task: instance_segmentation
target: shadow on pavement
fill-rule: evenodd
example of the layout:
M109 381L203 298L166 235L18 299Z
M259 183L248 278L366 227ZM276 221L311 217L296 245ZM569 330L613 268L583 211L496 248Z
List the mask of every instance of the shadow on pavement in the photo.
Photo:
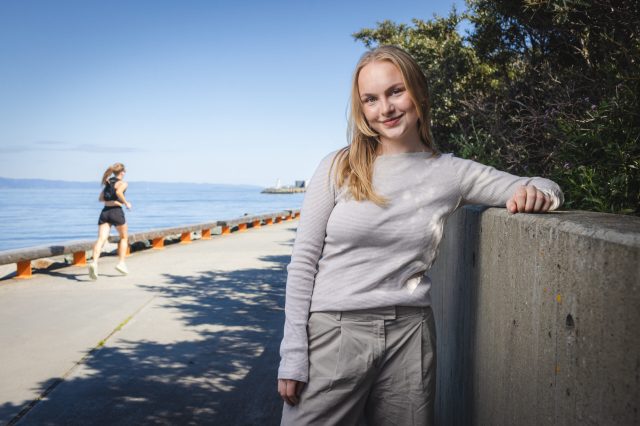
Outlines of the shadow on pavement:
M111 339L119 344L104 347L90 355L82 367L83 373L74 375L57 386L47 398L37 404L19 423L45 425L162 424L261 425L279 424L282 403L276 391L276 378L279 359L278 352L284 317L284 290L289 256L269 256L259 259L270 264L265 268L215 272L207 271L186 276L166 275L168 283L150 288L164 300L164 305L179 315L187 327L196 331L196 338L165 344L149 341L121 341L117 334ZM4 405L0 409L18 411L15 406Z

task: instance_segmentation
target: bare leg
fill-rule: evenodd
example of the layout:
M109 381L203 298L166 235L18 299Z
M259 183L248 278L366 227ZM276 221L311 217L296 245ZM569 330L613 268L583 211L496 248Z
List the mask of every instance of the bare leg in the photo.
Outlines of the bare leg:
M119 262L123 264L125 262L125 258L127 253L128 241L128 224L123 224L125 225L115 226L119 234L120 240L118 244L118 250Z
M108 240L110 228L110 224L106 223L102 223L104 224L99 225L98 234L98 238L93 248L93 262L97 263L104 245Z
M98 238L93 248L93 259L89 266L89 276L91 280L96 280L98 277L98 261L103 247L107 240L109 236L110 226L108 223L104 223L99 225L98 234Z

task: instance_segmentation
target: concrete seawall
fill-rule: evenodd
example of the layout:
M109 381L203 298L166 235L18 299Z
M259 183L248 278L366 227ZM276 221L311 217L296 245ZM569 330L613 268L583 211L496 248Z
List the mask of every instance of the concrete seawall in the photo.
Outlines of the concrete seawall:
M543 215L509 214L504 210L467 207L455 213L448 221L439 256L430 273L433 283L433 301L438 330L438 399L436 408L439 425L640 425L640 218L584 212L557 212Z

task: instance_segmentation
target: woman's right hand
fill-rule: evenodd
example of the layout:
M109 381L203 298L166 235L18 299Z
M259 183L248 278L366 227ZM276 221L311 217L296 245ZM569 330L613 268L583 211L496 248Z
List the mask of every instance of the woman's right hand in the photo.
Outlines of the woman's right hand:
M511 213L525 212L526 213L540 213L547 212L553 203L551 198L545 194L533 185L529 185L527 186L520 186L506 204L507 210Z
M289 405L292 406L296 405L299 401L299 396L305 384L304 382L288 379L278 379L278 391L283 400Z

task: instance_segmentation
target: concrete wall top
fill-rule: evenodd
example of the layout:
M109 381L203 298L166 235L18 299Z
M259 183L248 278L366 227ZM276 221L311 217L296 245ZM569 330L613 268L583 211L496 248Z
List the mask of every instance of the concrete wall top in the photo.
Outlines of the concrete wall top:
M524 223L536 224L553 228L561 232L565 232L590 238L595 238L617 244L640 247L640 217L583 211L556 211L543 214L509 214L506 209L496 208L490 208L483 214L501 217L509 217L513 220L520 221Z

